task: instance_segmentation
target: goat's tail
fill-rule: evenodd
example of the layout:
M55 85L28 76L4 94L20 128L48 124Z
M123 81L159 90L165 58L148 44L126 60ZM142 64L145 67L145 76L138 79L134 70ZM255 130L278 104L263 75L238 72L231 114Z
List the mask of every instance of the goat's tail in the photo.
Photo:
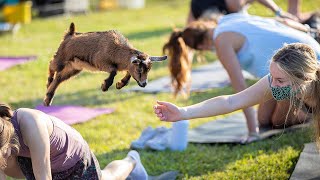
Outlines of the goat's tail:
M180 30L174 30L171 35L169 41L163 46L163 50L164 54L168 54L169 58L169 68L171 75L171 83L174 89L174 96L175 96L182 90L184 86L190 83L190 79L191 67L192 61L188 55L188 51L189 49L185 43L182 37L182 31Z
M66 33L64 37L64 39L69 36L71 36L75 34L75 26L73 22L70 24L70 25L69 29Z

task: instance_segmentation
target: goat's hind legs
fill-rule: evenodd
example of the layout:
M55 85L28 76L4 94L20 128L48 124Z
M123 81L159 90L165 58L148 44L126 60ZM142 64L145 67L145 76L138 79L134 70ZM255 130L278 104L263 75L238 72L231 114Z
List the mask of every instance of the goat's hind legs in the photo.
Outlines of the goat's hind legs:
M101 90L103 91L107 91L112 84L113 84L114 79L115 75L116 77L117 71L111 71L111 72L108 78L104 80L104 82L101 86Z
M131 76L128 71L125 76L125 77L122 78L121 81L116 83L116 88L119 89L120 89L128 84L131 77Z
M54 96L56 90L60 83L79 73L82 71L80 70L74 69L69 66L68 68L66 65L66 67L61 70L63 71L56 72L56 74L54 78L49 86L47 90L46 96L43 102L45 106L50 106L51 103Z
M49 87L52 82L54 78L55 71L51 66L50 64L49 66L49 72L48 76L47 83L46 87L49 88Z

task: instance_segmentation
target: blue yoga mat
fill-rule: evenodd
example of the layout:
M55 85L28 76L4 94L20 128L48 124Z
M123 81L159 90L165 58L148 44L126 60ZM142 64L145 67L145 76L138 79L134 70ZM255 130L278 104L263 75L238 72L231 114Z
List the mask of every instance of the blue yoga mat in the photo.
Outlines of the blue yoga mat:
M242 144L242 138L246 136L248 133L245 117L243 113L235 113L226 117L208 122L201 125L192 129L188 133L188 141L192 143L229 143ZM270 129L266 128L264 129L260 129L260 140L276 135L286 132L298 129L311 127L310 126L311 123L305 123L296 125L288 127L284 129Z

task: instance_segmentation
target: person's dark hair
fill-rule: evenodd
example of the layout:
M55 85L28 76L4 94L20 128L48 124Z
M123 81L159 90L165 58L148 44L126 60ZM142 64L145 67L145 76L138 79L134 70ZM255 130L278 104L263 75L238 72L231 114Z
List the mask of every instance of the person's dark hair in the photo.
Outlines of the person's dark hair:
M18 154L20 145L17 137L15 133L14 128L11 122L11 119L13 115L13 113L10 107L11 106L5 105L7 104L0 103L0 150L2 151L6 148L10 147L11 149L12 154ZM1 154L0 157L0 167L2 168L6 167L6 157L3 157Z
M173 89L174 87L174 95L181 91L184 86L185 85L190 82L190 78L192 59L188 55L190 48L193 49L198 50L199 45L203 43L210 29L206 23L202 21L195 21L182 30L175 30L172 32L168 42L163 46L163 52L169 56L169 69L171 74Z

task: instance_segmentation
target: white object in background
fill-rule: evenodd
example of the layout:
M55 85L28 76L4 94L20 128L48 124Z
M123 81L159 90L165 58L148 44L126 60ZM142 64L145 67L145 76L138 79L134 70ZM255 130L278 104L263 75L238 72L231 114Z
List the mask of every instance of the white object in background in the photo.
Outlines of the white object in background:
M89 1L87 0L66 0L64 3L64 11L68 13L86 13L88 11L89 5Z
M183 120L175 122L172 125L172 132L171 136L169 140L169 148L174 151L182 151L186 149L188 144L188 131L189 121L187 120Z
M118 3L119 7L131 9L137 9L144 8L145 6L145 0L118 0Z

